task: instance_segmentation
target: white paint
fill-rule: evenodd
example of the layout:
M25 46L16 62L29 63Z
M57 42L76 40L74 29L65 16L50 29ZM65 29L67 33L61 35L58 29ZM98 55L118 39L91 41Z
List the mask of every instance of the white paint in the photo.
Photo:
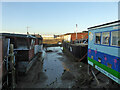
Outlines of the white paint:
M34 54L38 54L36 53L42 52L43 49L43 45L35 45L34 52Z
M106 71L96 65L95 64L95 68L110 78L119 84L120 84L120 79L119 79Z
M72 52L72 47L70 47L70 51Z
M102 26L96 27L89 29L87 30L92 30L96 29L103 28L111 26L118 25L120 23L116 22L118 23L114 23ZM95 25L93 26L97 26L99 25ZM100 25L104 24L102 23L103 24L98 24Z
M93 39L93 33L91 32L89 32L89 40L92 41Z
M71 35L65 35L64 37L64 41L66 41L70 42L71 40Z
M92 65L93 67L93 63L92 62L88 60L88 64Z

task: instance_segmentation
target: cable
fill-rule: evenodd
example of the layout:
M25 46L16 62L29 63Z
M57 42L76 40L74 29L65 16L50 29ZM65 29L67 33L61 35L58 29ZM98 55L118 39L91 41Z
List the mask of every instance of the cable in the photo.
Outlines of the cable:
M86 55L87 57L87 53L79 60L77 61L81 62L85 57Z

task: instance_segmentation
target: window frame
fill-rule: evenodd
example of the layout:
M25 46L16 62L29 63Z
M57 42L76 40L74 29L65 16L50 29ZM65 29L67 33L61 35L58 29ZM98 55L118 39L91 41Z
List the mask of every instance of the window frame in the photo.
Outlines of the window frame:
M120 48L120 46L115 46L111 45L111 32L116 31L120 31L120 29L116 30L114 30L106 31L94 32L94 44L97 45L110 47ZM109 32L110 36L109 41L109 45L103 44L102 43L102 33L104 32ZM96 44L95 41L96 40L95 33L101 33L101 43L100 44Z
M101 45L111 46L110 45L110 43L111 39L110 41L111 37L111 32L109 31L106 31L102 32L101 39ZM109 39L108 44L103 44L103 33L106 33L108 32L109 34Z
M116 45L112 45L112 32L120 32L120 30L113 30L115 31L111 31L111 35L110 40L111 38L110 42L111 40L110 46L120 47L120 46ZM119 38L119 35L118 36Z
M95 32L95 39L94 43L100 45L101 45L102 33L103 32ZM100 33L100 44L96 43L96 33Z

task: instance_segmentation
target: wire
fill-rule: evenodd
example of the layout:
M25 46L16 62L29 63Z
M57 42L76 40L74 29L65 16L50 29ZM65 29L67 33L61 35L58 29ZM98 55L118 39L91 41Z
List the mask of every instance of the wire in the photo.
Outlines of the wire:
M87 53L79 60L77 61L81 62L85 57L86 55L87 57Z

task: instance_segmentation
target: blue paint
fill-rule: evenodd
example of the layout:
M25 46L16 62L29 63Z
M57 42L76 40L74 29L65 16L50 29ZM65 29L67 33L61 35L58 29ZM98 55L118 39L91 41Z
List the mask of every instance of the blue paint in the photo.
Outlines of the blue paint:
M88 57L89 57L101 64L98 65L104 65L120 73L120 46L115 46L111 45L112 36L112 32L115 31L120 31L120 29L119 25L112 25L110 26L102 27L94 29L91 29L87 32L89 33L88 40ZM117 78L112 75L113 74L107 73L107 71L101 68L96 65L95 64L96 69L97 69L109 77L113 80L120 84L120 79ZM109 36L110 36L109 40L109 44L108 45L102 44L102 37L103 33L102 35L103 32L109 32ZM97 33L101 33L101 35L100 44L96 44L96 38L95 34ZM92 65L92 61L91 63L88 59L88 63L91 65ZM93 37L93 39L90 38Z
M103 28L99 28L94 30L90 30L89 33L91 32L93 35L93 40L91 41L88 39L88 48L91 49L95 50L97 47L97 50L103 53L108 53L106 54L112 55L118 57L120 57L120 52L119 54L120 48L120 46L112 46L111 43L111 32L114 31L120 31L120 29L114 29L113 27L119 26L117 25L113 26L111 26ZM110 32L110 36L109 45L97 44L95 44L95 33L101 33L101 39L102 41L102 32ZM89 34L88 38L91 36ZM99 42L101 43L101 41Z
M120 46L112 46L100 44L96 44L94 45L99 45L109 47L120 48Z
M90 57L90 59L93 55L93 59L99 62L98 59L99 58L101 58L101 64L103 64L107 66L109 65L107 65L108 63L112 65L112 67L111 68L119 72L120 72L120 57L113 56L105 53L102 53L98 51L97 52L95 55L95 50L90 49L92 50L90 51L92 52L88 53L88 57ZM117 59L117 62L115 66L114 59ZM105 60L105 56L107 59L108 60ZM89 50L87 51L89 52Z
M111 38L109 40L109 45L107 45L101 44L102 42L102 32L95 32L95 35L97 33L101 33L101 35L100 44L93 43L97 45L100 45L112 47L120 48L120 46L115 46L111 45ZM120 31L120 30L113 30L109 31L103 31L106 32L110 32L110 37L111 37L111 33L114 31ZM94 41L95 42L95 38Z

